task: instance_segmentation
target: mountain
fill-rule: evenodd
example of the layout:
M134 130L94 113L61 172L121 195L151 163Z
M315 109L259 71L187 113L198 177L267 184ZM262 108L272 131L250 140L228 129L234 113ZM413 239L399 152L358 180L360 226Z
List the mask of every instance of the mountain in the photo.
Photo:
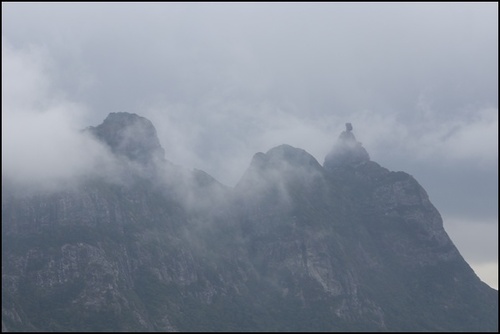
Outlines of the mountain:
M126 182L112 182L97 176L81 181L78 186L58 191L23 194L16 192L6 183L2 188L2 330L7 331L498 331L498 292L481 281L460 254L444 230L441 217L424 190L413 177L403 172L392 172L372 161L361 143L357 142L349 122L322 165L306 151L285 144L256 154L235 188L226 187L203 171L185 169L167 161L151 121L134 114L113 112L101 125L84 130L105 145L129 170Z
M104 143L117 155L124 156L130 160L146 164L152 163L156 161L161 161L165 159L165 153L159 142L154 125L147 119L138 115L137 114L121 113L110 113L103 123L96 127L88 127L87 130Z

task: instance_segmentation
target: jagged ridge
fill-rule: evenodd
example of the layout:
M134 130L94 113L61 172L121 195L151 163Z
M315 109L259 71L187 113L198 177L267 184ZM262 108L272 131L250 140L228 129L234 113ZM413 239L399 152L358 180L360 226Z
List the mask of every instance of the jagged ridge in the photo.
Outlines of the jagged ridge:
M481 282L461 256L444 230L440 215L416 180L404 172L391 172L371 160L348 126L322 166L304 150L284 145L256 155L242 179L234 189L221 188L214 179L202 171L169 174L176 182L163 183L156 174L141 179L131 187L91 180L78 189L19 198L7 193L2 199L2 329L8 330L79 331L380 331L498 331L498 293ZM109 145L115 154L147 164L163 153L152 126L137 115L119 114L90 130ZM144 134L145 138L130 136L129 128L135 134ZM172 184L185 190L172 193Z

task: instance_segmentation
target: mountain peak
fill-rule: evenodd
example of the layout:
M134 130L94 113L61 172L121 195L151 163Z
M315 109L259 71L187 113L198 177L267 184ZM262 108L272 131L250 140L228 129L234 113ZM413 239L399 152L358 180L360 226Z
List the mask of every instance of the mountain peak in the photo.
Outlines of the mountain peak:
M456 332L498 332L498 292L481 282L453 244L444 229L441 216L417 181L404 172L390 172L369 159L368 154L355 139L349 123L325 163L332 168L327 171L306 151L287 145L276 146L265 153L257 152L241 181L232 189L223 186L203 171L188 172L173 165L159 169L152 159L163 156L154 128L148 120L135 114L112 113L101 125L87 129L110 147L119 158L146 161L135 170L162 177L120 184L106 178L88 179L65 190L18 196L2 186L2 264L2 331L129 332L222 332L237 329L246 332L381 332L435 331Z
M159 142L155 128L149 120L134 113L119 112L109 114L102 124L95 127L89 127L88 129L91 133L110 147L113 153L126 157L132 161L138 162L145 164L160 160L165 160L164 151Z
M255 154L250 165L250 169L261 171L269 171L271 170L283 172L294 170L320 170L321 166L314 157L302 149L293 147L286 144L282 144L271 149L266 153L259 152Z
M281 162L285 162L292 165L297 166L302 166L306 167L313 166L316 168L320 167L315 158L303 149L297 148L286 144L282 144L269 150L266 154L268 161L272 163Z
M237 188L247 189L262 181L265 184L273 184L277 181L281 181L300 178L304 178L307 175L316 175L322 171L321 166L314 157L304 150L286 144L282 144L271 149L265 153L259 152L254 155L249 167L237 185Z
M370 161L369 155L361 143L357 141L352 131L353 127L351 123L345 123L346 130L341 133L337 141L330 152L326 156L323 166L327 169L342 166L355 166Z

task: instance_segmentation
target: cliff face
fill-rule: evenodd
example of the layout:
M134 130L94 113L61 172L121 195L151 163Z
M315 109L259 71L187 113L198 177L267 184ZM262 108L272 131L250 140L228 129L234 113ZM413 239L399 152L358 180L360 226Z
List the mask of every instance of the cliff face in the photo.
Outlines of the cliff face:
M234 189L226 188L202 171L187 171L165 162L156 136L134 137L134 144L118 133L138 121L148 134L156 134L138 115L118 113L91 131L110 146L115 154L147 164L154 159L157 173L137 176L125 184L110 183L102 179L85 180L79 187L62 191L21 196L2 188L2 324L3 330L64 330L199 331L222 330L246 331L265 330L296 331L340 330L397 331L498 331L498 293L482 282L463 259L444 230L441 217L424 190L412 176L402 172L391 172L374 162L349 129L343 133L322 166L304 150L285 145L255 155L247 171Z

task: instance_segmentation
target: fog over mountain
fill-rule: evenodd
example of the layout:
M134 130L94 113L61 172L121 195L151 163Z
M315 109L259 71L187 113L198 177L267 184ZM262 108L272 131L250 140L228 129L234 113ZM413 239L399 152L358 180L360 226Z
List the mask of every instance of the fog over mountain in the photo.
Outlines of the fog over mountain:
M236 186L256 152L265 152L282 144L304 149L320 162L327 155L347 122L352 122L356 136L373 159L391 170L408 172L420 182L443 217L445 228L462 254L481 278L496 289L498 284L498 3L386 3L259 4L105 3L2 3L2 176L26 190L43 188L50 192L76 184L90 175L102 172L118 183L126 169L110 148L81 131L90 125L98 125L112 112L129 112L144 116L154 124L166 159L176 165L203 171L227 187Z
M224 186L204 171L186 169L167 160L151 121L137 114L121 112L109 114L100 125L87 127L79 134L105 147L108 157L93 158L102 167L51 188L42 183L28 187L7 175L2 178L2 331L425 331L498 331L498 291L481 281L464 259L444 229L442 218L417 180L405 172L393 172L372 161L367 151L354 135L352 123L347 124L321 165L307 150L283 144L256 154L235 187Z

